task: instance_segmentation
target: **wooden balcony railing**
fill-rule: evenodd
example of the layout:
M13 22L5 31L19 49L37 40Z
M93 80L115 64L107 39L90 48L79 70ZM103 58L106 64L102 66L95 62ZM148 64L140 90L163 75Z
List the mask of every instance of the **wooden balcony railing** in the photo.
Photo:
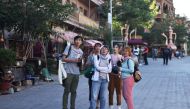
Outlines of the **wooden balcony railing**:
M79 23L85 25L98 29L99 27L99 23L97 23L97 22L93 20L88 17L85 16L81 14L79 14Z
M99 22L97 22L90 18L81 14L75 13L69 17L69 20L74 23L77 23L84 26L87 26L98 29L99 27Z

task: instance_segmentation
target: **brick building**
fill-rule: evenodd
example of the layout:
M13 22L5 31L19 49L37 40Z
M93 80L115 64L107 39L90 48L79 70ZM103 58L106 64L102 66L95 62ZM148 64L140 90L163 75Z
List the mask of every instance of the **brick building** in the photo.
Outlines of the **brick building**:
M156 21L161 21L164 17L165 19L167 14L170 18L173 18L175 15L175 9L173 4L173 0L155 0L157 1L157 5L159 10L158 11L158 15L156 17Z

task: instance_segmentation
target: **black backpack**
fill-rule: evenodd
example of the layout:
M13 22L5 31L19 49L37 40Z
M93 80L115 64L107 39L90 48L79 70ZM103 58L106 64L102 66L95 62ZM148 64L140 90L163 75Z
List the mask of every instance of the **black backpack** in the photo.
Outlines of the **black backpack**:
M170 50L168 48L164 48L164 52L163 50L164 54L169 54Z

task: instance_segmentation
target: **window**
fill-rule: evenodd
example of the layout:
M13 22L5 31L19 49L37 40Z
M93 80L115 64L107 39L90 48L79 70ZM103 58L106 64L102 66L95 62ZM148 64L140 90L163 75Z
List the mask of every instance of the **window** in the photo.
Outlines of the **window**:
M84 15L87 16L88 16L88 14L87 10L84 10Z
M74 3L72 3L72 6L76 8L77 8L77 5Z
M84 14L83 9L81 6L79 9L80 13Z

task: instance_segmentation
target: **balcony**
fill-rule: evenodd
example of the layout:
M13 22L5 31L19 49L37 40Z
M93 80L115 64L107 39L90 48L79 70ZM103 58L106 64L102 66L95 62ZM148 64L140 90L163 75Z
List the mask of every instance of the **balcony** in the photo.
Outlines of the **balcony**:
M100 5L104 3L103 0L90 0L93 2L98 5Z
M158 14L156 17L156 18L165 19L167 15L168 14L163 13L162 14Z
M97 29L99 28L99 23L97 23L97 22L93 20L88 17L85 16L81 14L79 14L79 23L83 25L89 26Z
M66 21L66 22L79 27L83 29L89 29L86 27L91 27L97 29L99 28L99 22L97 22L90 18L81 14L75 13L74 14L70 16L68 21Z

